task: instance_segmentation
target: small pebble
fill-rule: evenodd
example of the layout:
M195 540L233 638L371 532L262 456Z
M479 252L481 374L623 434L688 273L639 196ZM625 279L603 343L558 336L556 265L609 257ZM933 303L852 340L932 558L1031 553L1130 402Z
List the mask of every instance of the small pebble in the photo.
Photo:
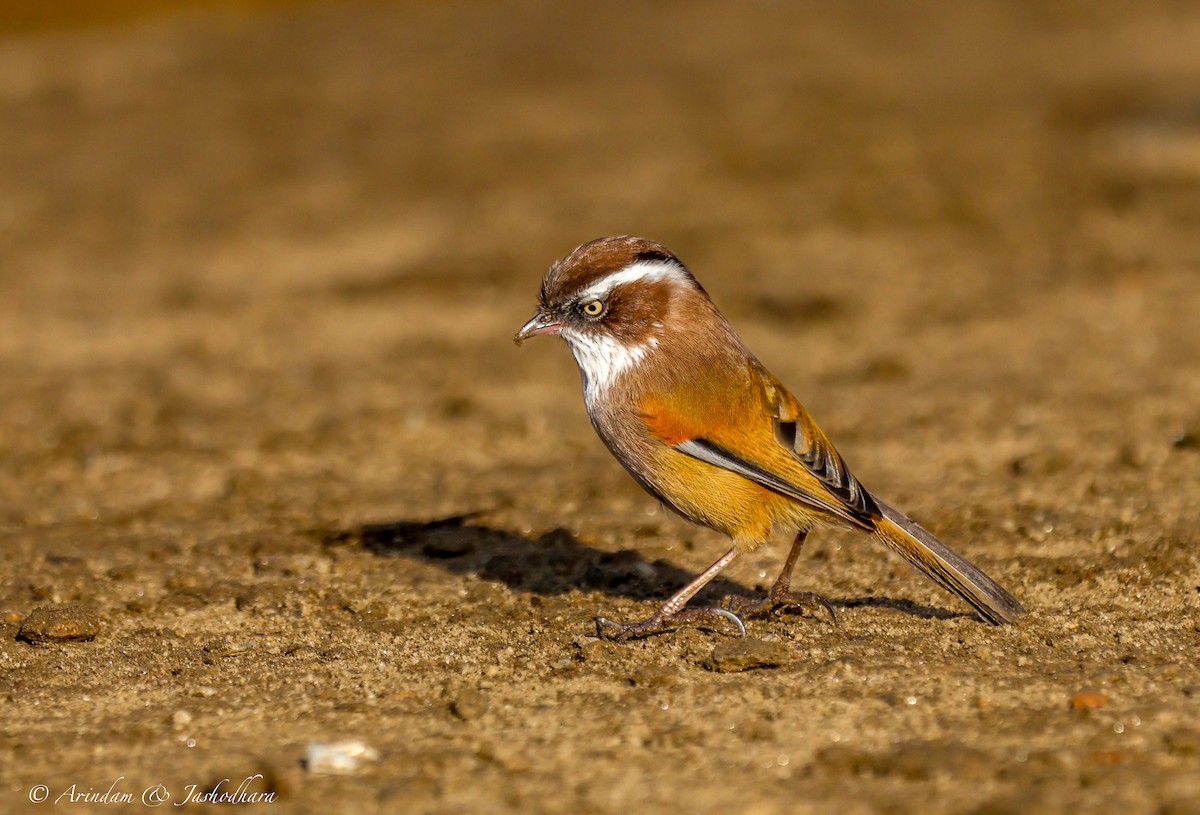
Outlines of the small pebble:
M1195 756L1200 755L1200 731L1185 728L1171 731L1165 734L1164 740L1167 750L1172 754L1182 756Z
M838 775L861 775L870 774L875 757L869 751L840 744L836 744L819 750L815 756L810 766L813 771Z
M775 667L787 664L793 660L793 653L783 644L751 639L739 639L720 643L715 647L711 655L704 664L706 668L719 672L739 672L753 669Z
M354 775L367 763L378 761L380 756L378 751L359 739L349 739L330 743L309 743L305 750L305 767L310 773L332 775Z
M641 666L628 677L630 684L640 687L666 686L675 684L680 681L680 674L677 668L657 665Z
M1184 450L1193 450L1200 449L1200 435L1190 430L1186 430L1176 435L1172 440L1172 445L1175 449Z
M912 781L930 780L939 775L961 780L965 779L990 777L993 766L990 756L965 744L916 741L898 745L889 752L875 757L871 768L875 775L897 777Z
M1086 689L1078 692L1071 698L1070 704L1071 710L1084 710L1103 707L1109 703L1110 699L1108 695L1100 691L1092 689Z
M1051 449L1043 449L1012 459L1009 463L1010 472L1015 476L1035 476L1050 475L1061 472L1069 468L1073 462L1071 457L1067 452Z
M1200 815L1200 796L1195 797L1173 799L1162 805L1158 811L1158 815Z
M463 689L450 703L450 710L455 716L464 721L470 721L478 719L486 713L489 705L487 697L478 691L470 689Z
M359 621L383 620L389 618L389 612L386 606L376 602L371 602L363 606L351 609Z
M533 766L518 744L490 743L481 746L477 754L479 758L495 764L507 772L525 772L530 770Z
M95 613L81 606L73 605L43 606L34 609L21 625L17 638L32 644L43 644L91 641L100 633L100 621Z
M301 608L298 604L296 594L280 586L251 588L238 593L235 598L235 607L240 611L265 615L285 615L300 616Z
M995 764L990 756L965 744L916 741L899 744L887 751L875 752L839 744L824 748L816 754L812 767L834 775L853 775L900 778L910 781L927 781L941 775L958 779L990 777Z

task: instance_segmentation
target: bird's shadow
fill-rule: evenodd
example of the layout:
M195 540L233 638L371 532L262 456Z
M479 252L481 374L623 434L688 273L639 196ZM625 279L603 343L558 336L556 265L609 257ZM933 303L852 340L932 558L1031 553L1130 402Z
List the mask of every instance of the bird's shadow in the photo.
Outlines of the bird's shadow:
M405 557L432 562L455 574L470 574L505 585L514 590L548 596L565 594L573 590L602 593L638 600L664 600L697 575L660 558L649 562L634 550L604 551L582 543L567 530L556 529L536 537L527 537L472 522L470 515L460 515L428 521L401 520L367 524L322 534L325 545L357 545L380 557ZM904 599L869 596L828 598L833 607L847 609L865 607L885 608L921 618L948 619L967 615L920 604ZM696 596L700 604L715 604L728 595L763 595L764 586L749 587L723 576L717 576Z
M567 530L555 529L536 537L528 537L471 522L470 516L455 516L431 521L398 521L364 524L355 528L325 535L325 544L356 544L379 557L404 557L434 562L451 573L476 575L483 579L501 583L514 590L548 596L565 594L573 590L596 592L639 600L664 599L697 576L665 560L648 561L634 550L606 551L582 543ZM699 596L712 603L728 594L745 594L750 590L737 582L718 575Z

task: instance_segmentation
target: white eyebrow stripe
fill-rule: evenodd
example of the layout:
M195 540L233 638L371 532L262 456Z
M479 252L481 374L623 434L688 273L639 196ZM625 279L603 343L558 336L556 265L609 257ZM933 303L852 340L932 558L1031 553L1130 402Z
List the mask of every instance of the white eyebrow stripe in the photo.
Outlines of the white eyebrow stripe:
M637 281L657 281L669 279L684 283L686 274L678 264L664 261L639 261L631 264L618 271L608 274L581 291L578 296L578 300L591 299L602 299L618 286Z

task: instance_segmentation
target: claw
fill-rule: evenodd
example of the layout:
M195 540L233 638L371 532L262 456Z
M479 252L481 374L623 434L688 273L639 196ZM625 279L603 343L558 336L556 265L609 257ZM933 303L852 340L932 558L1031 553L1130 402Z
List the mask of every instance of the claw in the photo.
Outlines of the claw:
M709 610L711 614L723 617L731 622L738 629L740 638L746 638L747 632L743 620L735 613L727 609L712 606Z
M734 610L710 607L685 608L688 601L713 579L715 575L738 556L739 552L735 546L688 584L670 598L649 617L638 622L621 624L599 616L595 621L598 638L623 642L632 637L652 635L702 619L720 619L735 624L741 638L746 636L745 624Z
M832 605L826 598L811 592L798 593L773 588L764 599L755 601L745 597L735 595L726 598L723 602L725 607L732 613L742 615L772 612L790 606L800 607L802 609L819 609L827 614L832 625L838 626L837 615Z
M831 603L825 598L819 595L810 593L810 601L824 609L829 614L831 625L836 627L840 624L835 610Z
M596 634L599 639L604 639L619 642L623 642L627 634L628 626L601 616L595 617Z
M604 617L595 618L597 637L617 642L624 642L633 637L649 636L708 619L720 619L732 623L737 630L739 637L744 638L748 635L744 623L739 615L731 610L715 607L698 607L684 609L672 614L664 614L661 608L646 619L631 623L620 623Z

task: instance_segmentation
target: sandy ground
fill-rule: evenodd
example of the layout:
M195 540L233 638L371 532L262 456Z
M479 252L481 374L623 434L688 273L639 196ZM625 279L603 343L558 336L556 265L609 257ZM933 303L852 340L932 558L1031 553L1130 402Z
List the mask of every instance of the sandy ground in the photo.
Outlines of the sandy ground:
M1167 0L1146 3L668 4L441 3L321 5L240 12L209 8L0 38L0 811L143 812L142 791L231 791L248 777L268 812L1113 813L1195 815L1200 799L1200 6ZM588 238L632 232L663 240L686 261L766 363L811 408L867 487L905 508L1008 586L1030 610L1016 627L992 629L864 537L834 532L814 536L797 583L831 598L841 624L790 614L750 621L750 648L773 666L741 671L725 633L690 629L623 645L594 641L593 616L640 617L723 550L723 540L661 511L613 462L587 425L570 356L557 340L512 346L548 263ZM379 754L350 776L318 775L304 765L306 744L360 738ZM732 567L706 598L769 584L786 550L783 541Z

